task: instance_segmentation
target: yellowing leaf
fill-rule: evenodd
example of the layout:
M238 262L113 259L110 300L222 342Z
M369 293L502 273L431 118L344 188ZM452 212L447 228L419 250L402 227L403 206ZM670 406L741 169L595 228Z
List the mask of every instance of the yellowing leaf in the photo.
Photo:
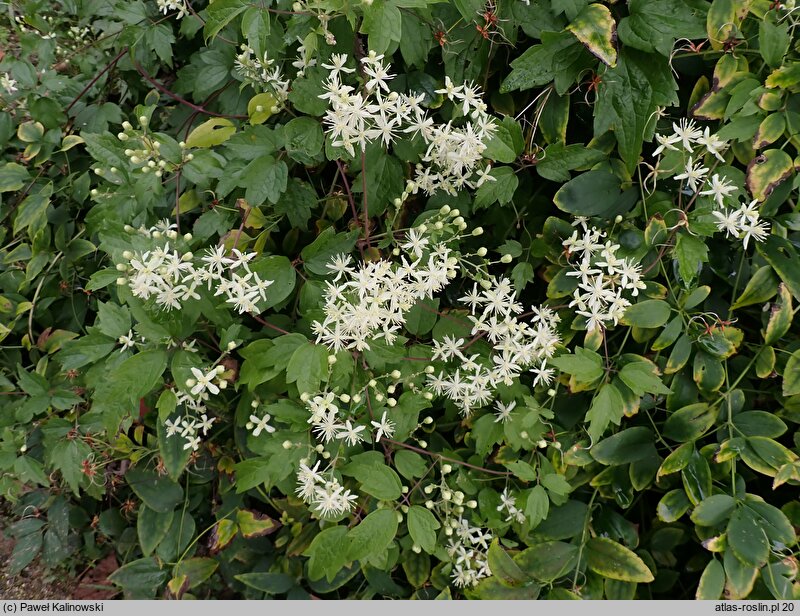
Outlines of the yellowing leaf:
M231 121L223 118L212 118L197 127L191 132L186 140L186 146L190 148L207 148L224 143L236 132L236 128Z
M765 151L751 161L747 168L746 185L753 197L759 201L764 201L771 193L776 186L790 177L794 170L794 164L791 157L782 150L773 149Z
M580 13L567 27L590 52L607 65L611 67L616 66L617 58L617 51L615 46L616 38L616 24L608 8L600 3L587 5Z

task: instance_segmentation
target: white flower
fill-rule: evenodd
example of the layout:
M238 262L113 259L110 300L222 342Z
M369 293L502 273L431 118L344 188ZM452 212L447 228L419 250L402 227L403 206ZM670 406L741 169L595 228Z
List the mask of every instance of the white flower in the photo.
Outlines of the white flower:
M200 420L197 424L197 429L203 431L203 435L205 436L211 428L215 418L209 418L206 413L203 413L200 418Z
M692 144L702 137L702 130L697 128L693 120L682 118L679 123L673 123L673 129L676 136L679 137L683 145L684 149L690 152L694 149Z
M336 437L341 440L345 440L348 445L352 446L363 440L363 438L360 433L367 428L364 426L353 426L350 420L346 420L345 424L339 428L339 432L337 432Z
M657 156L667 149L676 151L679 149L672 145L681 141L681 137L675 134L671 135L664 135L656 134L655 137L659 145L653 152L653 156Z
M129 330L128 334L122 335L118 338L118 342L122 345L120 352L122 352L129 348L133 347L135 343L135 336L132 330Z
M15 84L17 84L16 80L10 78L9 74L6 71L0 78L0 85L9 95L19 90Z
M183 451L184 450L192 449L193 451L197 451L199 447L201 440L199 436L191 437L193 436L186 436L186 442L183 447Z
M252 415L249 417L249 421L247 425L248 429L251 429L254 437L258 437L262 431L266 431L268 433L273 433L277 430L268 424L271 418L270 414L266 414L260 418L256 415Z
M725 162L724 158L721 154L728 146L727 142L719 139L716 134L710 134L710 127L706 127L702 135L696 139L697 143L704 146L709 153L714 155L720 162Z
M708 184L709 188L706 190L699 193L701 195L712 195L716 203L719 207L723 207L723 199L736 191L736 187L732 183L728 182L724 176L720 178L719 174L714 174Z
M674 176L674 180L686 180L687 184L693 192L697 192L698 184L702 184L702 183L709 169L702 166L702 161L699 161L695 164L692 156L689 156L684 172Z
M215 395L219 393L220 389L214 382L218 375L216 368L212 368L209 372L205 374L196 367L192 367L191 372L194 377L195 383L190 390L192 395L197 395L202 392L207 391Z
M166 436L168 437L172 436L180 431L180 423L177 419L171 422L168 418L165 422L166 430Z
M382 437L391 438L394 434L396 424L387 418L387 412L384 411L379 422L371 421L371 425L376 429L376 441L379 441Z
M496 416L495 423L502 422L504 423L510 419L511 412L515 409L516 405L516 401L512 401L508 404L504 404L499 400L495 402Z

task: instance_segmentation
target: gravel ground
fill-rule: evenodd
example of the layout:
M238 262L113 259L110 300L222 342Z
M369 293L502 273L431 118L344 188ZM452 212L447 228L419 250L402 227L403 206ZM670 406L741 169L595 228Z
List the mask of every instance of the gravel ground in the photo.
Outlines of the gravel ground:
M14 576L7 574L6 566L13 548L13 540L7 538L0 534L0 599L60 599L71 598L75 583L71 580L59 579L58 573L47 570L35 561L18 575ZM0 526L4 526L4 520L0 520Z

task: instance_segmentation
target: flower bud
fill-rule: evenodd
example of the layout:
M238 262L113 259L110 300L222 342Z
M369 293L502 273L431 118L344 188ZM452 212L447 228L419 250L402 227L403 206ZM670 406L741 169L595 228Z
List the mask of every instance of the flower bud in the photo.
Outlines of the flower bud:
M488 252L488 251L485 247L481 247L476 251L477 256L481 257L485 257Z
M435 503L431 500L429 500L425 502L425 506L429 509L433 509L435 505Z
M361 398L360 394L354 394L351 399L353 403L357 404L361 402L362 398Z
M387 405L391 408L395 407L397 403L396 399L392 398L388 398L386 402Z
M460 211L457 209L452 209L450 212L450 216L454 218L458 217L460 215Z
M434 396L432 392L424 392L423 394L423 398L427 400L432 400Z
M547 390L547 392L548 396L552 397L556 395L556 390L555 390L551 388Z
M546 448L547 446L547 441L543 439L538 442L538 447L541 448Z
M184 233L183 239L188 242L192 240L193 239L193 235L190 233L186 233L185 235Z
M435 370L434 366L430 365L428 365L424 370L426 374L432 374L436 371Z
M300 400L305 403L306 402L310 399L310 397L308 393L304 392L300 395Z
M234 341L230 341L227 345L227 350L230 351L234 350L237 346L237 343Z
M122 272L127 270L127 266L124 264L117 264L116 266L116 270Z
M430 416L428 416L424 418L422 423L428 425L430 425L435 420Z
M326 451L322 453L323 460L324 459L328 460L331 456L330 452Z
M92 190L91 188L90 194L93 196L97 196L99 193L98 189L94 188Z
M477 227L472 231L472 235L477 237L478 236L482 235L484 230L483 229L482 227Z
M374 388L377 384L376 380L375 379L371 379L368 383L368 386L372 388Z
M469 508L474 509L477 507L477 501L473 500L470 500L466 502L466 506Z
M528 431L521 431L520 433L520 437L524 439L527 439L529 436L527 432Z
M375 399L377 402L381 402L385 399L384 398L383 394L380 393L376 393L375 398Z
M423 490L424 493L428 495L432 493L434 489L434 486L432 485L427 485Z
M185 381L186 388L187 387L193 387L196 383L196 381L194 379L190 378Z
M128 135L123 132L121 132L117 134L117 136L120 141L125 141L129 139Z
M434 228L437 230L441 230L443 227L444 226L442 222L441 221L438 221L434 224Z
M127 280L125 278L119 277L121 278L117 278L116 283L117 285L122 286L126 285L127 284Z
M426 449L427 447L427 442L423 440L419 440L417 444L421 447L419 448Z
M138 118L139 123L142 127L146 127L149 123L149 121L147 117L143 115Z
M336 363L337 361L337 359L335 355L329 355L327 359L327 363L330 365L332 365Z
M623 220L623 216L618 214L615 218L614 220L615 224L618 224L622 222Z
M282 443L282 447L286 450L290 449L292 447L292 443L290 440L286 440Z
M395 198L393 201L394 206L396 207L400 207L402 204L402 200L399 198Z
M460 216L458 216L453 220L453 224L457 225L461 225L464 221L464 218Z
M510 254L506 254L501 257L500 261L505 264L510 263L513 259L513 258Z
M228 383L228 381L226 380L219 380L217 384L220 389L222 390L227 389Z
M395 385L391 385L387 387L387 393L390 394L394 394L396 390L396 389Z
M422 551L420 546L416 544L415 544L413 545L412 546L412 551L417 554L420 554L421 552Z
M128 121L124 121L122 124L123 129L127 131L129 131L133 129L132 124Z
M252 406L250 407L254 409L258 408L259 404L259 402L255 400L252 400L250 406Z

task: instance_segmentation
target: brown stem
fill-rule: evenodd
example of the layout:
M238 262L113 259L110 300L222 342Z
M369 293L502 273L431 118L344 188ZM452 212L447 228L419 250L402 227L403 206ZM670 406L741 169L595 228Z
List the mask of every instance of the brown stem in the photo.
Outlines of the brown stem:
M440 459L490 474L501 476L509 476L513 473L509 471L496 471L444 456L438 453L430 451L384 437L382 440L418 453L432 457L437 457Z
M67 114L71 109L102 76L116 65L116 64L128 51L128 47L126 46L94 77L72 101L66 109Z
M247 119L248 116L223 114L210 111L201 106L197 105L186 100L168 89L162 84L157 81L150 76L132 56L131 59L133 64L142 77L152 85L159 91L180 103L200 113L214 117L240 119Z

